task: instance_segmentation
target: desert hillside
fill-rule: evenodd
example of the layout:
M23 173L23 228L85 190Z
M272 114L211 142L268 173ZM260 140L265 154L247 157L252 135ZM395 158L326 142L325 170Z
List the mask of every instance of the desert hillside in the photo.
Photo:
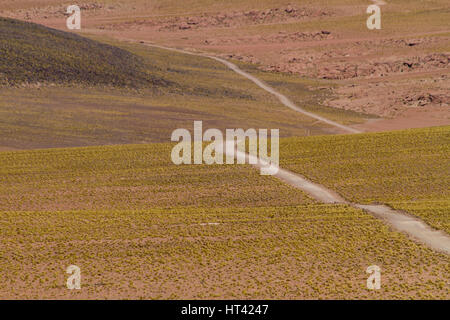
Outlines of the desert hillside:
M151 68L143 59L125 50L89 39L76 34L49 28L38 24L0 17L0 85L11 85L44 83L51 84L65 84L74 83L90 85L104 85L133 87L154 86L167 86L169 82L151 74Z
M143 299L143 300L177 300L175 303L143 305L151 312L160 308L167 319L288 319L305 309L299 300L450 300L450 20L449 0L85 0L78 2L80 27L75 29L67 24L70 11L63 0L0 0L0 299ZM220 313L231 309L216 299L247 299L266 304L271 313ZM379 13L378 28L369 28L370 8ZM203 316L179 309L180 304L189 305L189 310L203 310ZM212 307L191 309L209 299L208 305L218 307L214 317ZM314 314L329 308L311 304ZM274 300L291 300L274 309Z

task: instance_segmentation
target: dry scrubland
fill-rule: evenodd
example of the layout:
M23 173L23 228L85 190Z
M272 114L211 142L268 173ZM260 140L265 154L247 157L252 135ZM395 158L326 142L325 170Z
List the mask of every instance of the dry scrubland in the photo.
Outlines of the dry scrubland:
M127 51L117 47L94 41L78 35L52 29L39 25L0 17L0 28L2 32L0 36L0 87L9 86L42 84L72 84L99 85L135 87L166 87L171 84L157 75L157 71L143 59Z
M258 171L242 165L192 166L185 165L179 166L174 165L170 157L173 144L152 144L148 145L93 147L70 149L55 149L15 152L0 152L1 174L1 208L14 211L79 210L96 209L100 210L117 209L145 209L150 207L213 206L247 206L294 205L313 202L305 196L275 179L260 176ZM279 191L286 195L285 199L279 199Z
M116 60L108 70L99 69L99 73L93 78L90 72L81 71L74 77L64 77L63 82L47 84L43 80L48 72L57 76L65 74L58 66L66 64L76 66L83 61L71 55L53 56L58 65L49 64L41 68L34 64L25 63L21 73L13 77L6 77L9 85L0 87L0 124L0 147L22 149L136 143L169 142L172 131L178 128L192 128L194 120L202 120L205 128L280 128L282 136L300 136L336 132L335 130L280 105L276 99L222 65L207 58L189 56L158 49L104 39L101 43L84 37L79 45L72 35L32 26L22 30L22 22L17 24L8 22L11 32L0 37L6 43L16 50L24 46L32 48L37 45L30 34L36 34L40 37L48 33L58 38L57 43L45 42L37 49L29 49L28 60L42 57L38 52L43 48L53 54L58 46L68 46L83 51L83 57L93 52L93 59L84 60L96 64L101 58L100 48L106 47L112 55L116 53L144 63L138 70L130 70L130 74L120 75L122 66ZM283 81L292 81L290 87L300 99L308 100L305 107L314 110L326 95L319 90L308 90L309 82L296 79L292 76L283 76ZM13 54L0 57L0 73L8 75L11 68L9 60L14 60ZM342 114L338 121L356 123L363 120L362 115ZM273 73L259 72L271 84L280 83L279 76ZM106 86L105 82L112 71L117 77L117 81ZM136 72L140 75L147 75L133 82L128 78ZM322 108L326 114L333 114L332 108ZM241 65L251 69L246 63ZM94 82L99 76L101 81Z
M260 79L287 97L296 104L306 110L322 116L326 118L349 126L364 123L366 120L379 119L379 117L375 115L362 112L357 112L350 110L338 109L323 105L326 101L334 96L327 88L322 81L314 79L307 79L290 74L278 72L271 72L260 70L257 65L251 64L247 62L238 61L233 61L243 70ZM336 86L332 84L333 88Z
M406 55L419 56L408 74L425 71L423 56L449 51L448 36L443 30L449 14L445 1L390 1L383 14L383 36L365 29L367 0L303 1L225 1L199 0L175 1L114 0L83 3L83 25L91 40L38 27L0 19L1 26L8 26L8 32L1 33L0 150L85 146L89 147L0 152L0 298L141 298L145 299L208 298L328 299L375 298L449 299L449 258L409 239L363 211L343 205L324 205L271 177L262 176L251 166L174 166L169 158L172 145L167 143L174 128L192 128L193 120L203 120L205 128L279 128L286 138L281 141L281 166L299 173L340 193L346 199L360 203L381 202L415 215L436 228L449 232L449 127L374 134L298 137L337 132L286 108L274 98L215 61L108 39L107 35L200 49L226 56L282 92L304 108L351 126L370 117L370 93L378 98L406 99L393 78L379 86L373 79L347 79L352 68L381 63L383 59ZM14 0L1 3L0 14L33 21L64 29L64 1L55 0ZM82 271L82 291L67 291L65 268L75 263ZM375 264L382 268L382 289L374 292L366 289L366 267ZM324 106L334 98L353 109L343 112ZM327 79L320 79L319 74L337 63L344 67ZM43 58L41 51L53 58L44 68L33 62ZM305 61L324 68L308 74L303 68ZM116 58L111 65L103 65L103 49ZM446 78L429 77L440 91ZM415 95L420 81L405 84ZM69 79L65 74L81 67L82 72ZM412 104L423 101L413 95L407 97ZM17 57L26 49L27 55L21 64ZM358 94L345 92L347 87L359 89ZM260 70L293 72L295 76ZM41 82L51 74L54 83ZM397 76L387 64L386 74ZM95 63L97 74L88 74ZM55 41L36 41L54 36ZM81 57L69 54L73 48ZM94 146L130 143L134 145Z
M368 30L366 26L366 9L373 1L366 0L306 1L294 0L230 1L196 0L184 1L182 7L178 1L156 0L152 1L99 0L80 3L83 10L83 33L105 35L123 39L145 40L166 45L200 50L227 57L253 63L263 70L277 71L320 80L330 95L317 111L329 107L390 118L400 119L392 126L397 129L433 125L449 124L449 105L450 31L448 24L450 13L447 0L394 0L382 5L382 30ZM11 16L66 30L64 12L66 3L62 1L10 1L4 1L0 15ZM387 122L369 123L365 126L372 131L386 128ZM446 122L441 117L434 117L435 112L441 112Z
M418 0L400 1L389 1L382 7L382 30L368 30L366 26L366 9L373 1L204 1L194 0L188 2L182 9L176 1L135 1L127 5L120 1L106 2L94 9L87 9L85 15L87 32L138 40L145 40L165 45L205 51L224 57L253 63L263 70L291 73L299 77L319 80L329 96L316 110L320 112L329 107L398 120L370 122L363 126L366 130L375 131L450 124L449 111L450 30L448 24L450 13L446 0L422 1ZM62 21L56 19L42 20L42 15L37 14L30 18L63 29Z
M386 203L397 209L404 210L419 217L435 228L450 232L449 204L450 192L450 126L433 128L381 133L345 136L326 136L311 138L289 138L281 141L281 167L297 172L338 192L346 199L359 203Z
M318 205L304 205L295 207L223 208L195 208L151 209L131 211L0 212L0 224L2 228L2 241L10 250L3 250L0 264L3 279L0 294L4 298L139 298L147 299L204 298L265 298L269 299L332 298L348 299L355 298L428 298L449 299L448 286L449 258L410 241L403 235L391 231L381 222L366 214L344 206ZM80 266L82 273L82 291L71 292L65 288L65 269L70 263ZM382 289L376 292L367 290L365 269L373 263L383 268Z
M0 292L1 297L16 298L299 298L449 298L448 286L449 258L412 241L402 234L390 230L384 223L361 211L346 206L318 204L301 192L283 184L274 178L260 176L258 171L247 166L175 166L170 161L171 143L8 152L1 153L0 216L2 251L0 269L4 280ZM416 153L406 153L409 160L427 159L427 176L438 178L443 165L433 159L443 155L429 153L428 144L441 151L442 135L448 135L448 128L374 135L298 138L283 140L282 158L290 157L288 168L295 170L308 164L308 172L334 172L334 165L345 169L347 152L357 148L370 155L371 146L384 146L389 138L394 146L410 141ZM83 290L78 293L69 292L65 287L65 267L74 263L82 268ZM365 287L366 269L371 264L378 264L383 270L383 288L377 292L369 292ZM367 164L375 173L389 155L382 149L369 157L374 161ZM435 199L449 189L442 185L442 191L419 189L424 199ZM334 151L331 155L321 154L326 139L333 139ZM401 170L405 165L393 158L390 162L392 170ZM366 197L375 198L370 192L379 186L368 181ZM419 190L418 184L407 179L409 189ZM387 186L384 199L392 199L393 192ZM354 180L342 179L349 188L354 187ZM327 183L352 198L335 184L330 184L330 175ZM347 172L358 172L350 164Z

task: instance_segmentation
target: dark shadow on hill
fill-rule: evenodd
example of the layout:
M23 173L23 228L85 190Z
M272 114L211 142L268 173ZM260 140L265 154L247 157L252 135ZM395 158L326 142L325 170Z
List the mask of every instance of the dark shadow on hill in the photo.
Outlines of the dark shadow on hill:
M57 30L36 24L7 18L0 18L0 86L14 86L26 84L46 83L57 84L75 84L138 88L167 87L173 84L169 81L152 73L154 67L140 57L126 50L113 46L82 37L76 34Z

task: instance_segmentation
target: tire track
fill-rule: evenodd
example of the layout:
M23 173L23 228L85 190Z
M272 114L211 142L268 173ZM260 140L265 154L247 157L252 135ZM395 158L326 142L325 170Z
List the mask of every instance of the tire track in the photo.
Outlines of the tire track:
M319 184L313 182L300 175L273 165L262 159L238 150L234 141L226 141L220 148L224 154L230 154L236 157L245 159L247 163L257 163L253 165L259 169L271 169L273 176L286 183L296 188L301 190L320 202L328 204L339 204L348 205L366 212L390 225L393 229L406 234L412 239L426 245L434 250L448 254L450 254L450 236L445 232L441 230L436 230L418 218L403 212L395 210L385 205L369 205L353 203L346 200L335 192ZM229 151L234 149L234 152Z
M177 52L192 55L204 57L212 59L217 61L223 64L235 72L253 82L259 87L275 96L282 104L291 109L298 112L327 124L331 126L339 128L345 132L352 133L360 133L363 131L350 127L346 126L323 117L311 112L307 111L293 103L290 99L259 79L252 75L242 70L234 64L226 60L213 56L201 53L196 53L183 50L152 44L145 43L145 45L158 48Z
M410 236L412 239L422 243L435 250L450 255L450 236L446 232L434 229L421 220L405 213L393 209L385 205L366 205L349 202L324 186L312 182L300 175L270 164L264 160L253 155L237 150L234 140L230 143L228 140L225 144L218 147L226 154L230 153L234 146L233 156L246 159L246 163L257 163L253 165L258 168L270 168L274 170L273 176L286 183L308 194L320 202L330 204L344 204L349 205L355 208L361 209L375 217L384 221L394 229ZM151 44L145 45L186 54L205 57L213 59L224 64L235 72L252 81L266 91L276 96L285 106L311 117L351 133L361 133L357 130L337 123L299 108L286 97L271 87L255 77L243 71L232 63L223 59L205 54L192 52Z

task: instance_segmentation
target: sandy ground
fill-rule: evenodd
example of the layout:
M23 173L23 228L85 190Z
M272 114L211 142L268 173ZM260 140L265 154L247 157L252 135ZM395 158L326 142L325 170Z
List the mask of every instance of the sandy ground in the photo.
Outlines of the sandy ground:
M270 172L275 177L288 184L305 192L318 201L329 204L348 204L354 207L362 209L381 219L397 230L405 233L414 239L421 242L433 249L445 253L450 254L450 237L447 233L434 229L418 218L383 205L364 205L348 202L335 192L321 185L312 182L300 175L270 164L254 155L250 155L238 150L234 150L232 154L233 157L246 159L246 163L252 163L263 172ZM355 129L341 125L327 119L305 111L294 104L285 96L266 84L256 77L249 74L243 71L234 64L228 61L215 57L199 53L186 52L186 51L161 46L153 45L155 47L188 54L208 57L226 65L230 69L253 82L262 89L277 97L281 103L290 108L313 117L332 126L351 133L359 133ZM233 148L235 142L231 141L217 147L226 153ZM379 120L378 123L382 122L384 120Z
M434 229L421 220L408 214L395 210L384 205L365 205L350 203L346 201L334 192L322 186L311 182L299 175L280 168L274 176L283 181L305 192L322 202L327 203L334 203L349 204L355 207L365 210L388 224L396 230L406 233L413 239L426 245L435 250L450 254L450 236L445 232Z
M221 14L212 13L203 20L196 21L197 17L175 17L167 20L152 22L148 25L136 23L113 23L103 15L106 10L115 10L91 4L84 8L88 11L93 11L92 21L89 31L125 38L142 39L166 45L206 50L219 56L226 56L257 63L262 69L294 73L300 76L324 80L334 90L335 98L325 102L330 106L380 115L382 119L373 120L360 126L360 130L378 131L402 128L449 124L448 91L446 91L448 80L445 76L448 71L448 57L445 52L434 55L424 51L410 54L411 60L404 60L403 54L388 52L385 56L380 56L361 45L362 38L326 30L291 32L277 36L275 31L270 31L270 35L262 34L262 38L255 37L255 42L240 35L220 36L220 30L234 27L250 25L256 21L258 25L268 25L292 21L325 18L345 12L298 9L291 7L279 8L275 11L262 11L255 10L231 17L230 21ZM369 206L350 204L367 211L389 223L394 229L399 230L437 250L449 253L449 235L432 229L421 221L406 214L381 205ZM347 203L344 199L322 186L311 182L296 174L285 170L278 170L277 178L306 192L315 198L327 203ZM60 21L61 10L52 12L46 9L42 11L25 11L18 14L27 19L64 29ZM335 52L341 47L345 55L332 58L322 53ZM304 58L309 56L314 70L309 70ZM430 87L421 85L423 80L430 80ZM222 38L231 39L229 43L219 44ZM191 280L196 278L191 269L189 275ZM408 41L405 47L416 48L415 44L410 46ZM105 243L106 247L111 247L112 243ZM346 58L346 52L350 52L351 56ZM393 43L388 41L387 48ZM384 85L375 86L375 82ZM430 41L431 50L434 42ZM243 274L239 271L231 273ZM118 242L121 247L125 244ZM243 40L237 40L241 36Z
M253 162L258 169L272 169L273 176L288 184L305 192L320 202L331 204L347 204L357 208L365 210L377 218L382 220L396 230L405 233L414 240L420 242L437 251L450 254L450 236L446 232L434 229L418 218L398 210L395 210L385 205L365 205L349 202L341 197L340 195L322 185L310 181L304 177L296 173L271 165L265 161L260 159L255 156L236 150L236 157L241 157L246 158L249 163ZM227 148L225 152L231 149Z
M255 83L259 87L264 90L277 97L280 102L287 107L293 110L301 113L322 122L339 129L347 133L358 133L362 132L357 129L340 124L330 120L326 118L305 110L301 108L296 105L286 96L280 93L273 88L256 77L242 70L234 64L226 60L216 57L199 53L193 53L188 51L176 49L157 45L147 44L146 45L150 46L183 53L200 56L207 57L215 60L225 65L232 70L242 76Z
M324 203L344 204L348 204L354 207L362 209L381 219L397 230L408 234L411 238L421 242L433 249L450 255L450 237L447 233L434 229L418 218L383 205L363 205L349 202L333 191L321 185L312 182L300 175L270 164L254 155L250 155L238 150L234 150L231 156L246 159L248 163L254 163L256 167L267 172L271 172L273 176L288 184L305 192L317 200ZM235 65L219 58L214 58L231 69L252 81L264 90L276 96L283 104L300 112L305 113L303 110L295 106L288 98L262 82L257 78L246 73L241 70ZM353 129L337 124L322 117L319 120L353 133L358 133ZM234 141L230 141L225 149L223 145L218 147L226 152L230 151L230 146L234 146Z
M91 2L81 4L83 16L83 32L144 41L172 47L200 50L222 58L233 59L254 63L264 70L291 73L305 78L320 79L333 93L332 97L323 103L328 106L379 116L381 120L369 120L357 129L365 131L379 131L443 125L450 125L450 28L444 24L433 24L428 22L436 18L430 16L427 22L417 23L414 27L404 22L383 22L384 29L370 32L363 26L358 28L350 24L359 19L365 25L365 12L366 6L293 4L241 10L242 8L219 10L213 7L194 12L165 12L155 7L136 4L130 5L117 1L114 5ZM65 7L60 1L44 1L41 7L31 8L17 5L15 10L5 10L1 14L39 23L65 30ZM396 5L374 0L386 12L409 13Z
M313 198L323 203L330 204L343 204L362 209L371 214L375 217L382 220L394 229L406 234L413 240L417 241L426 245L432 249L443 253L450 254L450 235L443 231L434 229L420 219L407 213L393 209L385 205L366 205L350 202L346 200L338 194L322 185L310 181L304 177L296 173L280 168L274 164L270 164L266 161L254 155L249 154L234 148L236 142L230 141L216 147L224 153L237 158L245 159L247 163L252 163L254 166L262 171L271 172L272 176L295 188L302 190Z
M4 151L8 151L21 150L16 148L5 146L0 146L0 152Z
M356 125L353 127L369 132L374 132L398 130L413 128L419 128L437 126L444 126L450 124L450 113L448 107L433 107L433 110L417 109L407 109L400 115L394 118L389 118L371 119L361 125Z

